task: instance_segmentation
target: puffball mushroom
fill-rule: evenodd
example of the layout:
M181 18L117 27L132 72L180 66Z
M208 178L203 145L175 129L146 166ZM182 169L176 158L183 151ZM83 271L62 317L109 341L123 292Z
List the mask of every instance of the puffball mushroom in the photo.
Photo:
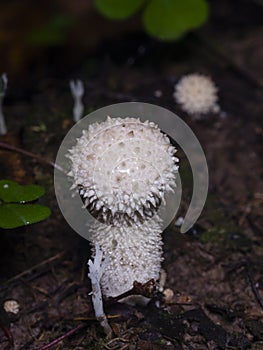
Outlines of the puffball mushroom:
M74 147L69 150L68 157L71 162L71 170L69 174L73 180L73 188L77 189L87 210L98 220L90 229L90 238L94 246L99 246L104 258L110 256L100 279L102 293L107 297L115 297L131 289L134 281L145 283L152 279L158 280L160 272L162 259L161 218L158 214L159 207L165 200L165 193L173 190L178 169L178 160L175 156L176 150L171 144L169 139L159 128L155 123L147 121L143 122L136 118L108 118L104 122L91 124L88 129L82 131L82 136L78 138Z
M206 114L210 112L217 113L220 109L218 103L217 105L218 97L217 92L218 90L211 78L207 76L198 73L194 73L183 76L175 86L175 90L173 96L177 103L181 105L182 110L190 114L198 117L202 115Z

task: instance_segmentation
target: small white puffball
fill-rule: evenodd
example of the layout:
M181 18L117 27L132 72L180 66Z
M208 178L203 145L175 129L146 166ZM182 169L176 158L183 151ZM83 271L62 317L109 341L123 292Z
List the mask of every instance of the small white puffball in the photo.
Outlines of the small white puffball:
M220 110L218 103L218 90L211 78L207 76L196 73L183 76L175 86L175 90L173 95L176 102L181 106L182 110L194 116L198 116L212 112L213 113L218 113Z
M5 300L3 307L6 312L11 312L9 313L17 314L19 311L20 306L19 305L17 301L13 300L7 300L6 302Z
M174 293L172 289L168 288L166 288L163 292L165 302L168 303L172 301L174 296Z

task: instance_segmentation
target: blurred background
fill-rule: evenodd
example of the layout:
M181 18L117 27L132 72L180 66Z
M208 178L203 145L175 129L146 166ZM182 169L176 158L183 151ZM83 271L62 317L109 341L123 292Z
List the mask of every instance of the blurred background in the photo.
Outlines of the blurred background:
M262 72L260 57L262 57L262 1L258 0L208 1L208 13L200 14L200 24L196 23L197 31L191 30L194 25L188 17L181 14L181 21L188 21L185 25L185 30L174 33L172 27L168 42L163 42L155 35L148 36L142 16L147 2L134 1L142 4L136 12L136 8L131 15L127 14L127 18L116 20L105 17L93 0L57 0L53 1L15 0L10 1L2 0L0 6L0 48L1 52L0 63L1 71L6 71L12 80L13 77L26 79L44 76L48 74L64 76L81 67L88 64L92 56L97 55L103 51L104 56L114 54L118 59L123 62L133 55L153 55L149 48L153 50L157 45L159 50L165 50L168 56L172 50L176 58L182 57L182 48L178 47L179 43L183 45L189 41L189 32L195 32L194 41L198 47L201 43L197 42L200 37L224 52L225 59L236 59L236 63L242 66L249 65L248 73L257 78L257 72ZM188 0L190 11L193 17L197 16L202 4L193 6L194 2ZM167 23L178 21L175 10L175 15L163 20ZM144 53L136 51L140 45L146 45ZM238 55L245 45L246 53L242 58ZM115 0L104 3L115 3L117 8L121 2ZM118 17L118 12L112 12L110 17Z

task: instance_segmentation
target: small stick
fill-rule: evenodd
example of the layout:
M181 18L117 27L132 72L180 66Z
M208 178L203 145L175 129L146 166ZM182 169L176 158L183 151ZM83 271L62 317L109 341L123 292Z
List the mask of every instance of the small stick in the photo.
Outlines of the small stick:
M244 68L229 56L226 52L216 45L210 40L206 38L201 34L196 34L196 33L191 35L192 39L190 43L190 46L194 46L199 45L199 47L203 47L209 53L215 55L215 57L220 64L224 63L224 64L228 65L233 72L237 74L243 78L251 84L252 84L258 88L262 88L262 84L260 80L258 80L253 76Z
M52 262L56 260L64 255L65 251L62 252L57 254L56 255L49 258L36 265L35 265L19 274L11 278L5 282L5 285L7 285L29 274L34 270L44 266L47 264ZM1 291L1 287L0 289Z
M66 173L65 169L64 169L52 161L48 160L43 157L28 151L24 150L20 148L3 142L0 142L0 147L6 149L10 151L14 151L20 153L37 160L42 163L45 163L60 171L64 173Z
M37 350L47 350L56 345L63 340L75 333L79 330L83 328L84 326L85 325L81 324L76 327L72 329L63 335L59 337L51 342L41 347L36 349Z
M253 276L247 262L246 266L246 270L248 279L253 293L257 301L261 307L262 309L263 307L263 300L260 295L258 289L257 283L254 280Z
M136 281L134 281L133 286L133 288L122 294L115 297L111 297L106 301L106 305L109 306L115 303L124 298L135 295L139 295L143 296L147 298L152 298L155 294L156 289L156 285L154 279L152 279L147 282L143 284Z
M4 350L7 349L13 349L14 347L14 339L11 331L10 328L3 324L1 320L0 321L0 326L4 332L8 341L9 344L5 348Z
M247 220L252 230L257 236L261 236L262 232L258 226L254 223L254 221L250 215L248 214L246 217Z

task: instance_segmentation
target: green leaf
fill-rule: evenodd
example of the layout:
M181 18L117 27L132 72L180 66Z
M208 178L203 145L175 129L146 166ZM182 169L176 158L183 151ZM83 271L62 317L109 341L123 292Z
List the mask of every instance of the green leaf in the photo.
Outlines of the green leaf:
M164 40L174 40L179 38L188 31L197 28L205 22L208 16L208 6L206 0L151 0L144 11L143 17L143 21L146 31L151 35Z
M26 38L29 43L36 45L49 45L54 46L63 44L66 40L68 32L75 23L74 18L68 15L64 14L59 14L53 16L47 23L43 24L43 26L39 28L35 28L32 32L30 32Z
M106 17L110 18L111 19L124 19L130 16L136 12L142 5L145 1L146 0L94 0L95 5L99 12Z
M42 196L45 192L44 188L40 186L36 185L28 185L22 186L17 183L13 181L7 180L0 180L0 202L1 200L7 203L11 203L14 202L19 203L23 203L35 200Z
M36 223L45 219L49 217L51 212L48 207L36 204L28 204L24 205L20 204L7 204L5 205L0 205L0 228L9 229L15 228L31 224Z

